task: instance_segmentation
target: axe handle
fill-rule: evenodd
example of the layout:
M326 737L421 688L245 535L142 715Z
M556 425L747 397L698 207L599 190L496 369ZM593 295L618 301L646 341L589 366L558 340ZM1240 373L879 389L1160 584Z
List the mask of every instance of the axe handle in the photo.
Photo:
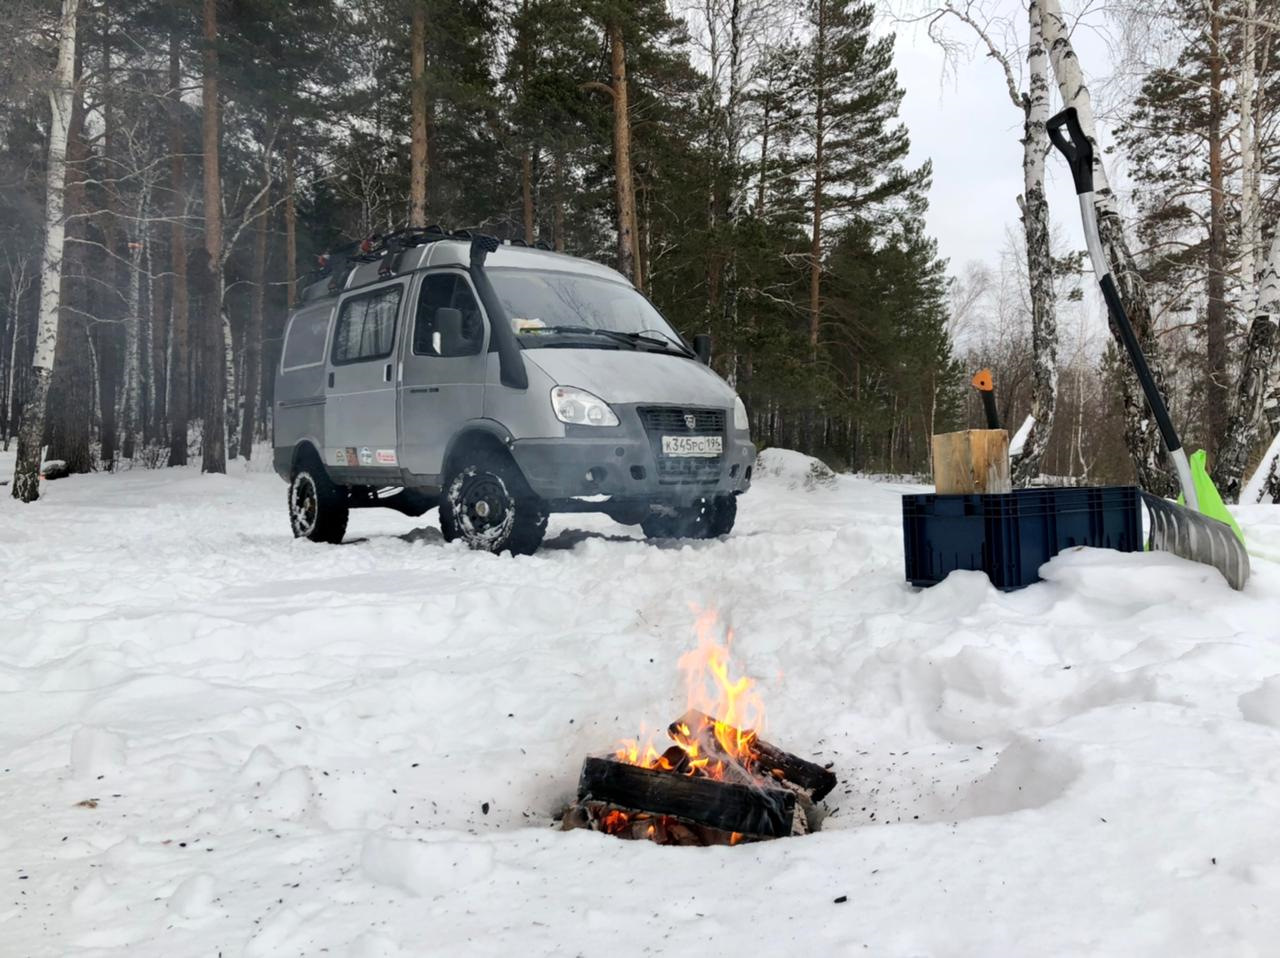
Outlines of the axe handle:
M998 412L993 388L989 390L980 390L988 429L1000 429Z

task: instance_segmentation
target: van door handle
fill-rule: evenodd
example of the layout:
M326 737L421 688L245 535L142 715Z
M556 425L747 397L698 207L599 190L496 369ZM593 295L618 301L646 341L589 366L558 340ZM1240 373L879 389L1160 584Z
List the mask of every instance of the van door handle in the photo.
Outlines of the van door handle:
M431 393L439 393L439 387L435 386L428 386L426 387L414 387L409 390L410 394Z
M391 363L387 363L384 368L384 382L391 383L393 364Z
M335 373L331 371L328 375L328 387L333 388L335 384Z

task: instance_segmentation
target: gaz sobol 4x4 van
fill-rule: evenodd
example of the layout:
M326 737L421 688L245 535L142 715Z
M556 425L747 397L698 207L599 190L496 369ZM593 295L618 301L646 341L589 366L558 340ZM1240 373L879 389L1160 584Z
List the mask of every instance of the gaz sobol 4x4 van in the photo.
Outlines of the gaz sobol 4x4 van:
M288 511L295 536L336 544L344 537L350 508L385 507L417 517L438 504L443 537L494 552L531 553L539 546L550 512L601 512L652 537L712 537L730 532L736 516L736 497L749 488L755 455L744 406L731 388L708 367L709 339L697 336L695 351L621 274L594 262L479 236L430 230L405 231L364 246L341 268L307 288L287 325L275 390L274 467L289 482Z

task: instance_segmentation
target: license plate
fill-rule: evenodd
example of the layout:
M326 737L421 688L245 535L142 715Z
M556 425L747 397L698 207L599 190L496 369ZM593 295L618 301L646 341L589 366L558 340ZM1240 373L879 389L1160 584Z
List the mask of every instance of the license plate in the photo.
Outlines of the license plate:
M721 436L662 436L662 455L673 457L713 457L720 456L723 451L723 440Z

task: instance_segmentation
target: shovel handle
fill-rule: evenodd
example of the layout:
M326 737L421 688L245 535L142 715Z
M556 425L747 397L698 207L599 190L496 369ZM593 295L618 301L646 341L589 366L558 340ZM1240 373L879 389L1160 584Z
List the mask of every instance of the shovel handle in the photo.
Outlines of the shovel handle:
M1077 194L1093 192L1093 146L1081 127L1075 107L1068 107L1049 119L1045 126L1052 143L1066 159L1071 170Z

